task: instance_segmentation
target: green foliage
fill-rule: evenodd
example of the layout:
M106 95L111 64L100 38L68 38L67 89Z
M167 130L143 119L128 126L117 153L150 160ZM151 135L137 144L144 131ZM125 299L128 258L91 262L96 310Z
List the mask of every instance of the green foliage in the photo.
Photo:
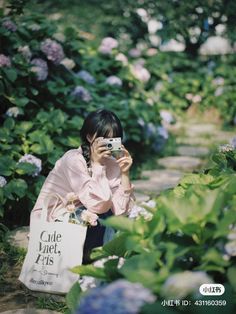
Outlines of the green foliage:
M109 54L103 54L99 52L98 47L93 48L93 43L84 40L74 28L70 27L60 30L56 22L48 19L42 15L25 10L27 14L7 16L2 16L0 23L0 37L1 43L0 54L4 61L0 68L0 100L1 104L0 113L0 120L2 125L0 129L0 176L5 178L7 182L0 190L0 217L8 224L12 225L27 224L29 219L29 213L33 206L40 188L45 178L56 162L63 154L67 150L80 146L79 131L86 115L93 110L100 108L107 108L117 113L121 120L125 131L126 140L125 144L132 154L139 156L135 158L134 173L151 152L155 152L156 147L151 146L155 134L147 134L148 123L152 123L155 129L160 123L158 104L151 107L148 103L148 95L142 92L146 84L139 81L132 73L130 66L115 59L119 51L115 49ZM120 85L109 85L105 80L112 75L117 76L121 83ZM93 81L84 79L77 74L82 70L87 71L92 77ZM50 47L42 48L48 39L53 41L54 51ZM13 208L18 214L12 219L8 218ZM76 87L82 88L82 92L76 92ZM137 154L141 149L145 154ZM158 149L163 148L163 142ZM20 7L23 3L16 3ZM142 110L146 106L148 110ZM22 220L18 221L20 215ZM156 142L162 139L159 137Z
M177 273L181 273L187 270L192 272L201 271L209 275L215 283L220 283L227 287L225 298L231 307L236 306L232 301L232 295L236 293L234 276L235 270L235 253L228 248L229 243L235 247L235 242L236 212L236 177L235 170L229 162L224 168L220 167L222 161L228 158L232 151L221 150L221 152L212 156L215 165L203 173L186 175L173 190L165 191L156 199L157 208L146 208L152 215L151 219L145 219L141 217L134 219L126 217L114 217L106 220L105 225L112 226L118 230L116 237L102 248L104 255L100 255L102 260L107 252L110 256L107 263L104 264L104 268L96 268L100 272L104 271L106 281L110 282L119 278L124 278L132 282L139 282L156 294L159 301L168 296L164 295L163 286L168 278ZM157 303L143 308L144 313L154 313L161 303ZM84 275L92 274L85 266L79 266L75 272ZM93 276L101 278L93 267ZM94 255L95 259L100 260L99 255ZM189 291L188 298L194 297ZM113 265L106 264L113 260ZM235 154L232 160L236 161ZM123 259L122 265L118 263ZM178 286L178 282L172 284Z

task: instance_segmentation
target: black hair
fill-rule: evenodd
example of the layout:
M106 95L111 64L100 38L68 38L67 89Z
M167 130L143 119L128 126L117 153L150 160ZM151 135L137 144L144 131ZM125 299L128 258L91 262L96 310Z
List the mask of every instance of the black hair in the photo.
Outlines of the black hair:
M80 130L80 135L82 143L81 146L83 155L86 161L88 167L90 167L90 144L87 138L88 135L92 137L96 134L96 138L101 137L107 138L108 137L119 137L123 138L123 131L121 123L118 117L111 111L104 109L99 109L89 113L85 119L82 127Z

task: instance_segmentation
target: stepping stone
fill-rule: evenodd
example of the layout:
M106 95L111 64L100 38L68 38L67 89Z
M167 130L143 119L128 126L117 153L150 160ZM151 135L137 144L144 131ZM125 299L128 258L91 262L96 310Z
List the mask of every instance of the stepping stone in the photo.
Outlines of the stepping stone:
M168 157L162 158L158 160L158 164L167 168L168 169L179 169L185 171L192 171L196 169L199 169L202 165L202 160L198 158L194 157L186 156L170 156L172 157Z
M176 170L164 169L160 169L162 170L151 170L143 171L142 175L149 177L149 179L147 180L134 180L133 183L135 187L135 190L144 192L145 193L149 194L149 195L154 193L159 195L161 191L175 187L178 183L183 175L183 173Z
M28 247L28 241L29 227L27 226L23 227L21 227L9 232L7 241L13 246L20 248L27 249Z
M185 156L200 157L204 157L210 154L210 150L208 148L204 147L186 146L179 146L178 148L177 146L177 151L178 155Z
M190 145L197 145L209 147L210 145L215 144L214 139L214 138L194 137L179 137L176 139L176 143L179 144L192 146Z
M62 314L59 312L48 310L29 308L30 309L23 309L11 310L3 312L0 313L2 314Z
M192 137L204 135L210 135L215 132L218 128L216 124L194 124L190 125L186 125L185 128L186 132L186 136L190 136Z

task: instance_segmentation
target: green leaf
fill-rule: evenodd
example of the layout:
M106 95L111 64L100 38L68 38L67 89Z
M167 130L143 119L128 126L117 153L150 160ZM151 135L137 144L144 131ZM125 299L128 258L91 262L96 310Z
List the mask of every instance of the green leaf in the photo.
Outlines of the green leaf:
M20 135L22 135L28 132L33 126L33 122L28 121L25 121L21 122L16 125L15 132Z
M91 276L96 278L105 279L106 277L105 273L103 268L99 268L92 265L80 265L82 266L77 266L71 269L72 272L78 274L82 276Z
M76 282L72 287L68 293L67 292L66 299L66 303L69 309L70 309L73 314L76 309L77 308L80 296L81 290L80 286L78 282Z
M12 173L16 163L14 163L16 162L9 157L7 156L1 156L0 159L0 174L4 176L10 176Z
M130 219L126 217L122 216L112 216L114 217L110 217L105 220L101 220L101 221L103 225L112 227L118 230L132 232L134 227L134 222Z
M234 266L230 267L227 271L227 275L228 279L234 290L236 293L236 267Z
M9 117L10 118L7 118L4 122L3 126L7 129L12 130L14 128L15 124L15 123L14 119Z
M6 197L12 199L16 198L14 196L14 195L18 196L20 198L24 197L26 195L28 187L27 183L22 179L12 179L5 187Z
M12 82L14 82L17 78L17 73L14 69L10 68L10 69L5 68L4 71L8 79Z
M112 240L107 243L103 246L103 250L109 254L110 255L115 255L121 257L123 257L125 254L127 250L126 248L126 244L127 234L123 233L117 236Z
M16 173L20 174L21 175L27 174L30 175L34 174L37 169L38 168L34 165L26 162L20 162L22 163L18 163L16 167Z

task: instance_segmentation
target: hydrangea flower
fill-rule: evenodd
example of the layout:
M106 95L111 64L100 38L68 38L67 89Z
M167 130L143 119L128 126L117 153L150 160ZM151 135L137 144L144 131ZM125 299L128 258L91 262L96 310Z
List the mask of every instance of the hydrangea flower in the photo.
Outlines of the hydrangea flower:
M235 137L231 140L231 144L235 150L236 148L236 137Z
M131 48L133 49L130 49L128 53L130 57L137 58L141 56L141 51L140 50L136 48Z
M217 89L215 91L214 95L217 97L222 95L224 91L224 87L221 86L217 87Z
M117 267L118 269L122 267L125 261L126 260L122 257L119 257L115 255L111 255L113 256L106 257L98 260L94 262L93 263L94 266L100 268L104 268L104 265L107 261L115 259L119 259Z
M60 63L64 58L65 57L63 49L61 45L55 41L49 38L47 39L41 43L41 51L46 55L47 59L51 61L55 64L60 64Z
M21 46L18 48L18 52L22 54L24 58L28 61L30 61L31 57L32 57L32 53L28 45L24 45L26 46Z
M6 111L6 115L9 117L13 117L15 118L21 113L19 108L17 107L11 107Z
M72 70L75 66L76 65L74 61L73 60L68 58L64 58L60 63L61 64L66 68L69 70Z
M162 294L166 297L170 298L171 299L182 299L189 295L193 295L197 296L200 295L199 289L202 284L213 283L212 279L203 271L186 271L174 274L167 278L162 288Z
M90 290L88 294L81 298L80 304L75 314L90 314L94 313L99 314L134 314L139 313L142 306L146 303L153 303L155 300L155 296L151 293L149 289L145 288L139 283L131 283L124 279L120 279L108 285L96 288Z
M233 120L234 125L236 125L236 114Z
M152 56L156 55L158 51L156 48L150 48L146 51L146 55L151 57Z
M82 276L79 280L79 284L82 291L86 291L90 289L95 288L97 286L98 280L96 278L89 276Z
M152 219L153 216L152 213L148 212L144 207L136 205L134 205L129 213L128 217L131 219L137 219L141 217L142 217L146 220L148 221Z
M213 85L217 86L224 85L224 78L222 77L217 77L215 78L214 78L212 82L213 84Z
M77 75L80 78L84 81L89 84L95 84L96 82L95 78L87 71L86 70L82 70L78 72Z
M174 121L173 115L168 111L166 110L161 110L160 113L160 115L163 121L169 124L173 123Z
M168 132L166 128L162 126L158 126L157 129L157 131L158 135L159 135L165 139L167 140L169 135L168 136Z
M236 256L236 240L231 240L233 241L230 241L227 243L226 244L224 247L226 252L229 256Z
M131 66L131 72L134 76L134 77L140 81L146 83L144 82L148 82L151 76L148 70L145 68L140 64L136 64Z
M122 86L122 81L119 77L112 75L114 76L111 76L107 77L106 82L108 85L113 86Z
M18 162L20 163L24 162L22 163L29 163L36 166L36 170L35 171L32 175L33 177L38 176L39 172L40 173L42 169L42 161L38 158L31 154L24 154L26 155L22 156Z
M10 67L11 65L11 61L9 57L3 54L0 54L0 67Z
M103 54L111 54L112 50L113 49L118 47L118 41L115 39L111 37L105 37L107 38L103 38L103 39L100 46L99 46L98 50Z
M230 152L234 150L234 146L230 144L223 144L225 145L220 145L219 148L219 152L222 153Z
M3 187L7 184L7 180L4 178L6 177L0 176L0 187L2 188Z
M115 60L120 61L123 65L127 65L128 63L128 58L122 53L120 53L116 55Z
M3 27L11 32L15 32L17 29L17 28L16 24L9 19L5 19L2 24Z
M89 102L92 98L88 90L86 89L82 86L78 86L72 91L71 95L82 100L86 102Z
M42 59L38 58L36 58L32 60L31 63L33 65L31 69L31 71L35 73L38 81L42 81L46 79L48 75L48 67L47 62Z

